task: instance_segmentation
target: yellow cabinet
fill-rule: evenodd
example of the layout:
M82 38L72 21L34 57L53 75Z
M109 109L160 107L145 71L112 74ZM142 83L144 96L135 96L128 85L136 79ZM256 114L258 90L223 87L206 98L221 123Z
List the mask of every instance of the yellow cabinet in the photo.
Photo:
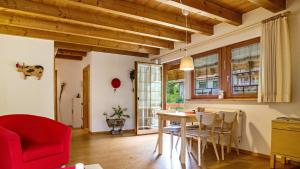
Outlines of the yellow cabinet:
M271 151L270 166L271 168L275 168L276 155L280 155L283 159L288 158L293 160L300 161L300 121L291 119L278 119L272 121L272 132Z

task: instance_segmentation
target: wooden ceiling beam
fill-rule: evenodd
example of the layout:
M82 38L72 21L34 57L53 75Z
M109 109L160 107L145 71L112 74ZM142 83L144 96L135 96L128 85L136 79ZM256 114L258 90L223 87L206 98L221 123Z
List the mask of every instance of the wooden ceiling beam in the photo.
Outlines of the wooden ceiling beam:
M73 35L57 33L38 30L29 29L10 26L0 25L0 33L5 34L15 35L22 36L37 38L46 39L57 41L86 45L91 46L108 48L122 50L141 53L152 54L156 55L159 54L159 49L157 48L148 47L136 45L122 43L105 40L101 40L97 39L89 38Z
M111 40L113 41L145 46L158 48L169 49L174 49L174 43L170 41L163 40L149 37L142 36L121 32L103 29L85 26L65 23L54 21L49 20L41 19L25 16L20 16L7 12L0 12L0 24L3 25L15 26L20 27L48 31L76 35L93 38L107 40Z
M85 45L74 44L70 43L62 42L55 41L54 44L55 48L69 50L73 50L85 52L89 52L93 50L91 49L94 47Z
M276 13L277 12L281 11L282 10L286 9L286 0L247 0L262 7Z
M213 2L205 0L157 0L157 1L179 8L184 9L193 13L196 13L200 15L208 17L212 19L218 20L222 22L224 22L235 25L237 26L242 24L242 15L236 12L229 9L223 7Z
M56 54L55 58L63 59L76 60L82 60L83 58L83 56L74 56L70 55Z
M182 15L176 15L172 13L165 12L134 3L122 0L60 0L55 3L56 5L60 4L66 6L66 4L73 8L79 8L93 10L96 12L106 12L127 17L161 25L178 29L186 31L186 30L195 33L200 33L208 35L213 35L213 26L208 24L197 21L193 19L189 19L188 25L186 28L185 21L185 17ZM49 1L50 3L56 0L33 0L36 1L45 2Z
M125 55L141 57L148 57L148 54L140 53L136 52L124 51L125 50L112 49L100 47L89 46L76 44L67 43L63 42L59 42L55 41L54 45L56 48L63 49L71 50L84 51L88 52L92 51L108 53L111 53Z
M79 56L83 57L87 55L87 52L81 51L70 50L64 49L58 49L57 54L64 55L75 56Z
M111 15L106 15L100 12L96 13L92 13L85 11L73 9L66 7L59 7L55 6L31 1L27 0L0 0L0 10L5 11L12 12L16 14L24 14L31 15L34 17L38 17L47 18L55 21L59 21L69 23L78 24L111 30L130 33L132 34L150 37L172 41L185 41L185 33L181 31L171 30L168 28L160 26L156 26L152 24L148 24L140 22L134 21L128 19L111 17ZM190 35L189 38L190 41Z

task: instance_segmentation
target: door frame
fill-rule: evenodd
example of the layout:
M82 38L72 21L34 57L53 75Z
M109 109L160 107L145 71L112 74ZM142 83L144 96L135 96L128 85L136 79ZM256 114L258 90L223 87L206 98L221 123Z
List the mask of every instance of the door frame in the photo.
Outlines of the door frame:
M166 104L167 106L167 80L168 82L167 75L168 71L174 69L179 69L180 67L180 59L176 60L175 60L171 62L165 63L163 65L163 85L162 83L163 87L163 110L166 110L167 109Z
M138 86L137 88L138 84L137 80L138 70L138 63L136 60L135 65L135 83L134 81L135 85L134 84L135 88L134 97L135 117L135 132L137 136L138 134L138 115L137 117L138 111L138 102L137 97L138 99L138 92L137 94Z
M57 101L58 103L58 98L57 98L58 96L58 92L57 94L58 90L58 84L57 86L58 78L58 69L57 71L54 67L54 118L57 122L58 120L58 105Z
M53 63L53 78L54 90L53 88L54 92L54 120L57 121L59 120L58 115L58 97L57 99L58 95L58 70L56 68L56 59L54 54ZM54 53L57 53L56 52L56 50L54 50Z
M82 96L83 94L82 101L82 127L83 129L86 128L89 130L90 130L90 65L85 66L82 70ZM84 82L86 78L85 77L84 71L85 71L88 70L87 81L88 79L87 91L88 89L87 93L88 97L87 95L87 103L85 103L84 94L85 94L84 87L84 83L86 82ZM84 105L87 104L88 108L87 112L85 112ZM88 118L86 119L87 121L87 126L85 126L85 118Z
M163 110L163 89L164 91L163 84L164 78L163 74L164 68L162 64L157 64L153 63L143 62L136 61L135 64L135 134L138 135L153 134L158 133L158 129L151 129L148 131L142 132L138 130L138 77L138 64L158 65L161 66L161 99L162 103L161 107Z

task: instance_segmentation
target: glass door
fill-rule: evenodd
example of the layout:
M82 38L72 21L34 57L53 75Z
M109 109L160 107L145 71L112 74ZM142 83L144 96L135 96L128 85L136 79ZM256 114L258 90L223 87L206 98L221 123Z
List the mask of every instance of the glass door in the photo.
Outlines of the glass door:
M136 63L136 120L136 128L137 134L145 134L154 133L158 131L158 121L157 112L162 109L162 65L143 63Z

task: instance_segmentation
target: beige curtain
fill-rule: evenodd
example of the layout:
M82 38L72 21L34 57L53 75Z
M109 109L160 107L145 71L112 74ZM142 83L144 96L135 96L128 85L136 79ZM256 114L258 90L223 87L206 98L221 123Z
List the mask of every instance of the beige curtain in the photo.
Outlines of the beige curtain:
M268 21L262 24L261 50L261 62L260 85L258 95L258 102L291 102L291 59L290 50L289 33L287 17L285 16L279 18Z

